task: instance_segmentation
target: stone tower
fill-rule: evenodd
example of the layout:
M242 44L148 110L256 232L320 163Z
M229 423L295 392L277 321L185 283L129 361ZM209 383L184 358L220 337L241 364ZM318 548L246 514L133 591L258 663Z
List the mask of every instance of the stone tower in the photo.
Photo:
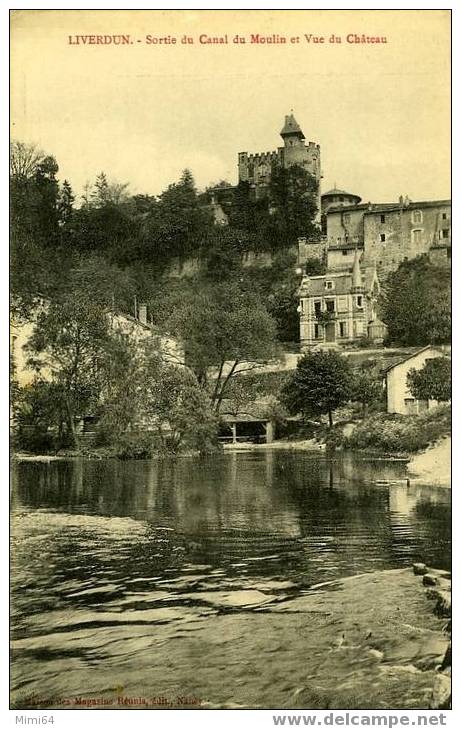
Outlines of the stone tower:
M274 151L259 153L240 152L238 156L238 164L239 182L244 181L249 182L255 198L259 199L267 194L267 190L270 180L272 169L276 165L287 169L294 165L299 165L315 177L318 185L318 219L320 219L321 167L320 162L320 145L313 142L305 143L305 135L292 113L284 117L285 121L280 134L285 145Z

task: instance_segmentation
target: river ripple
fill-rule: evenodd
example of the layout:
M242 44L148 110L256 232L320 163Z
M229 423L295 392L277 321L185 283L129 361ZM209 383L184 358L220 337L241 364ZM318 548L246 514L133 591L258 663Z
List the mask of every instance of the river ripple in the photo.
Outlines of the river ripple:
M21 704L24 696L82 695L113 690L114 678L135 690L136 682L129 672L147 670L152 652L198 630L221 615L251 611L298 594L323 581L367 571L405 566L417 559L448 569L450 549L450 498L447 490L405 485L405 464L367 461L350 455L330 459L299 452L262 451L228 454L208 459L180 459L176 462L56 461L49 463L22 462L14 464L12 484L12 630L14 657L12 674L13 694ZM183 661L193 674L195 660L184 654Z

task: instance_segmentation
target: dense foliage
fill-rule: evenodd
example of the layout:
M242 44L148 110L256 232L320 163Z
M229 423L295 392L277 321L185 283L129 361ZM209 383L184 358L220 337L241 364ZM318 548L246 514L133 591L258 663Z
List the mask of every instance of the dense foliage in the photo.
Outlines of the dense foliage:
M283 390L284 401L292 414L302 413L305 418L327 414L330 426L333 426L333 411L351 399L351 383L352 379L350 366L347 358L335 351L319 351L305 354L298 362L297 368Z
M441 402L451 400L451 360L445 357L437 357L432 359L427 360L423 368L419 370L411 369L407 377L409 387L412 394L416 399L423 400L435 400Z
M451 337L451 272L449 268L433 265L427 256L421 256L412 260L402 262L396 271L389 274L383 293L381 317L388 327L389 341L405 346L416 346L449 342Z
M451 429L451 407L444 405L417 416L376 414L357 424L350 436L342 441L344 446L358 450L370 449L390 453L416 452L435 442L441 437L450 435Z

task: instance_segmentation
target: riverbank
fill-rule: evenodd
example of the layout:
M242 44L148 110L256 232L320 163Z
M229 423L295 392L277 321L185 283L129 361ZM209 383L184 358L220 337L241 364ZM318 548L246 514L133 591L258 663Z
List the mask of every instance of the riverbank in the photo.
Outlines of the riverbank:
M412 457L408 465L408 470L412 480L418 483L437 485L443 487L450 488L451 484L451 454L452 446L451 437L447 437L438 442L424 451Z
M52 630L47 634L13 641L13 650L33 656L35 651L52 652L58 649L63 656L71 646L74 655L94 649L93 621L117 623L116 638L118 646L128 642L132 648L119 668L115 655L111 660L110 670L93 671L88 690L82 698L80 691L85 664L68 661L65 686L60 693L51 685L44 666L36 677L33 694L40 697L54 696L54 702L46 708L72 708L69 698L89 701L99 697L108 702L105 708L117 708L119 697L144 697L147 703L130 708L179 708L176 696L194 697L196 702L186 708L219 709L259 708L286 709L427 709L446 699L446 681L442 699L434 694L434 685L440 684L440 668L447 651L450 636L444 631L448 615L434 613L435 603L420 577L409 568L374 572L316 585L297 592L292 584L272 582L248 589L234 585L232 590L210 591L205 582L182 594L181 606L163 607L157 617L156 610L138 611L136 624L118 620L117 606L107 605L104 612L86 613L69 636ZM29 708L26 691L18 691L13 698L15 708ZM165 696L166 705L151 705L149 697ZM169 639L179 628L181 641ZM435 577L449 587L451 582L444 576ZM174 611L174 626L168 619L168 611Z

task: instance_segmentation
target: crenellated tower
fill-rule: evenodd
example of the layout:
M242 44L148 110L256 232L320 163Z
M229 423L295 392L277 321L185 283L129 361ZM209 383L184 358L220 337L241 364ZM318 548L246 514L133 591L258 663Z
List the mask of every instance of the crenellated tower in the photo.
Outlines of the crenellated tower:
M280 134L283 141L283 146L274 151L250 154L242 151L238 156L238 167L239 181L247 181L253 191L255 199L260 199L266 195L274 166L282 167L286 169L294 165L298 165L313 175L317 182L318 188L318 220L320 220L321 168L320 159L320 145L313 142L306 144L304 133L292 113L284 117L285 121Z

